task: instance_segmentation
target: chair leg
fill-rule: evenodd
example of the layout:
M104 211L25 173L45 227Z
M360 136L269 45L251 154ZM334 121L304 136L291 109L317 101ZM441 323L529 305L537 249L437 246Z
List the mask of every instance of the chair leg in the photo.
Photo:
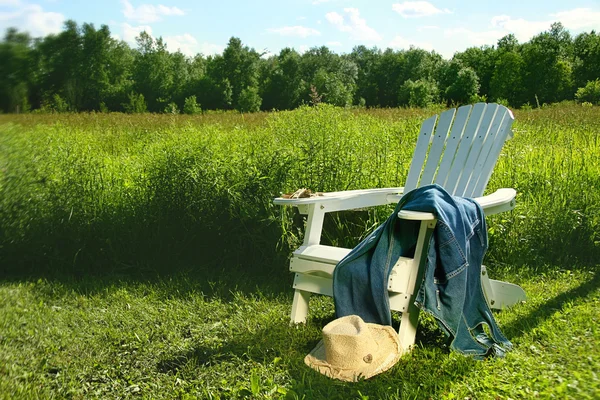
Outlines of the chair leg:
M306 291L295 290L292 307L291 316L291 324L305 323L307 318L308 310L308 304L311 293Z
M402 354L408 352L415 342L417 328L419 315L419 310L417 306L412 302L409 307L407 312L403 312L401 317L401 321L398 333L402 349Z
M498 310L508 307L510 307L518 303L526 300L526 295L523 289L519 286L511 283L490 279L485 266L482 266L481 275L482 286L484 294L490 308Z

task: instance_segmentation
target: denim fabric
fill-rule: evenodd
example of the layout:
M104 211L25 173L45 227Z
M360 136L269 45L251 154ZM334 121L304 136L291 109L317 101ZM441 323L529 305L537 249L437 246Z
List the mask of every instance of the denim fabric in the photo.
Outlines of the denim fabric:
M489 354L503 355L512 346L499 329L485 300L481 283L481 265L487 246L487 233L484 215L480 206L471 199L451 196L439 185L429 185L414 190L404 195L389 218L339 262L333 273L333 287L336 316L359 315L366 322L391 325L391 319L387 285L391 270L399 256L413 257L415 249L420 221L400 220L397 215L401 209L434 213L438 220L429 244L424 275L416 296L415 304L435 317L443 331L450 336L452 348L464 354L469 354L479 358ZM485 324L489 327L491 338L484 330Z

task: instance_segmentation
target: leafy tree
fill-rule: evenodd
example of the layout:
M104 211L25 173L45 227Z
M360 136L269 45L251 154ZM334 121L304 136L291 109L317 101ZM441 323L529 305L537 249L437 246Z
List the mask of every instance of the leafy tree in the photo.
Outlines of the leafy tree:
M348 57L357 67L356 91L355 92L354 104L360 104L362 100L366 106L378 106L377 86L375 80L375 66L382 53L376 48L369 49L363 45L354 48Z
M494 100L501 98L507 100L510 105L515 106L520 106L525 102L523 88L523 76L525 64L521 55L514 51L501 51L496 61L493 75L490 84L490 98Z
M53 94L57 94L64 99L70 110L75 111L79 110L84 96L84 88L81 81L81 65L83 56L82 49L82 37L75 21L69 20L65 22L63 31L57 35L46 36L37 46L40 54L41 82L41 89L45 98L51 98Z
M587 33L582 33L576 37L573 44L574 52L573 78L575 87L582 87L588 82L600 78L600 34L598 34L594 31Z
M600 79L596 79L596 80L588 82L585 86L578 89L575 95L578 102L588 102L593 104L600 105Z
M238 108L238 103L241 93L246 87L258 87L258 61L260 56L255 50L242 45L240 38L232 37L224 51L222 57L215 57L214 62L216 67L211 70L213 78L218 82L223 82L223 91L225 103L235 108Z
M132 75L134 60L134 52L125 42L113 40L109 44L109 50L106 56L105 65L106 63L106 71L108 78L108 85L104 87L104 91L101 94L102 101L109 110L116 111L123 111L122 104L128 102L128 95L133 89L134 83Z
M110 85L108 65L106 61L109 57L109 53L114 39L110 37L110 32L108 26L104 25L97 31L92 24L84 24L81 29L81 63L77 72L79 85L83 94L77 105L78 110L98 110L103 99L103 95L107 92Z
M316 90L322 97L322 101L333 105L345 107L352 104L353 92L351 88L345 85L343 80L339 74L326 72L324 69L320 69L314 77L314 86Z
M507 52L516 52L520 50L520 46L517 39L515 35L511 33L499 39L497 43L497 47L498 51Z
M425 50L412 47L403 53L405 62L404 67L404 73L402 79L406 80L410 79L415 81L418 80L430 80L433 78L434 74L442 60L442 56L434 52L429 52Z
M138 46L133 67L133 71L134 87L135 91L143 95L147 103L149 110L153 112L162 112L164 108L171 100L172 91L174 82L173 67L173 59L166 49L166 45L162 38L154 39L144 30L136 39Z
M254 87L248 87L243 89L239 97L237 109L241 112L255 112L259 111L261 106L262 100L258 92L258 88Z
M20 33L15 28L7 30L4 40L0 44L0 86L0 110L8 112L22 112L29 110L29 91L31 75L30 63L31 59L31 39L27 33Z
M478 77L473 69L466 67L459 70L454 81L445 91L445 97L449 102L461 104L468 103L472 97L478 94L479 86Z
M438 100L439 89L434 81L422 80L413 81L409 79L400 87L399 94L399 99L398 101L400 105L414 107L428 107Z
M273 57L264 63L264 71L262 75L262 94L263 100L262 107L267 110L278 109L292 109L300 105L304 82L301 75L301 57L295 50L288 48L284 48L277 57Z
M560 23L554 23L549 31L541 33L522 46L522 54L525 65L525 71L523 79L523 84L528 95L527 101L533 103L536 96L543 103L550 103L570 98L573 94L572 71L569 58L572 53L571 39L569 34Z
M460 60L461 64L466 67L470 67L476 74L479 80L480 87L479 91L479 95L490 96L490 86L496 63L497 51L492 47L488 46L467 48L464 52L455 54L454 59Z
M390 49L388 49L381 54L374 66L373 76L377 90L377 104L383 107L394 107L398 105L398 89L405 80L404 75L405 65L406 61L402 52L395 52Z

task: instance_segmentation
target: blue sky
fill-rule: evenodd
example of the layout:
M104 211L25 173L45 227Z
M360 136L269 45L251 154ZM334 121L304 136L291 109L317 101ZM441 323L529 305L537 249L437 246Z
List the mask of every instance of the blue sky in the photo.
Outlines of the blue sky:
M411 45L440 53L446 58L468 47L495 44L499 38L513 32L521 42L529 40L532 36L549 28L552 22L560 20L573 35L585 31L600 30L600 1L594 0L497 1L491 2L466 0L462 1L342 0L272 0L240 1L217 0L205 1L177 0L0 0L0 31L12 26L39 36L60 31L65 20L72 19L79 23L92 23L97 27L106 23L114 36L135 46L135 38L143 29L155 37L162 36L171 51L179 50L188 55L221 53L231 36L238 36L243 43L261 52L278 53L283 47L292 47L302 52L312 47L325 45L337 53L349 53L355 45L376 46L380 48L408 49Z

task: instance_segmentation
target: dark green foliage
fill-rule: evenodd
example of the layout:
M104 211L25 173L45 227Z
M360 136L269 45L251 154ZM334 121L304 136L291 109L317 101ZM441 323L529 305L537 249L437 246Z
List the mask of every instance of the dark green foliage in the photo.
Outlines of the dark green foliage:
M458 53L450 60L444 60L439 54L415 48L400 50L357 47L349 54L336 54L324 46L312 48L301 55L288 47L269 57L243 44L239 38L231 37L222 55L186 57L182 52L169 53L164 40L142 32L137 39L137 46L133 50L124 42L113 39L107 26L97 29L91 24L78 25L73 21L67 21L62 32L32 41L27 33L9 29L0 45L0 110L4 112L51 111L126 111L131 91L144 95L148 111L156 113L173 112L172 102L182 111L186 100L194 95L198 104L203 110L289 110L311 102L311 87L315 88L322 102L339 106L394 107L401 105L427 104L431 101L456 104L479 100L505 99L512 107L546 104L574 99L576 89L600 78L600 37L595 31L574 37L558 22L526 43L519 43L513 34L501 38L495 46L472 47ZM416 82L429 82L440 90L431 99L410 101L409 90Z
M123 104L123 109L128 113L143 113L147 111L147 107L144 96L143 94L138 94L131 92L128 96L128 103Z
M261 106L262 100L260 96L256 87L248 87L241 91L238 101L237 109L241 112L255 112L259 111Z
M452 83L445 89L444 96L447 101L453 104L463 104L471 102L471 98L479 93L479 82L476 73L469 67L461 67L456 73L456 75L452 75L451 79Z
M584 87L578 89L575 96L578 102L588 102L593 104L600 105L600 79L596 79L595 81L591 81L587 83Z
M501 99L506 99L510 105L516 107L520 106L525 102L523 82L523 75L525 64L522 57L518 52L512 51L504 51L500 50L496 61L495 68L490 84L490 90L489 94L491 100Z
M439 90L434 81L420 80L420 79L415 82L409 79L400 87L398 103L403 106L418 107L427 107L437 102Z

